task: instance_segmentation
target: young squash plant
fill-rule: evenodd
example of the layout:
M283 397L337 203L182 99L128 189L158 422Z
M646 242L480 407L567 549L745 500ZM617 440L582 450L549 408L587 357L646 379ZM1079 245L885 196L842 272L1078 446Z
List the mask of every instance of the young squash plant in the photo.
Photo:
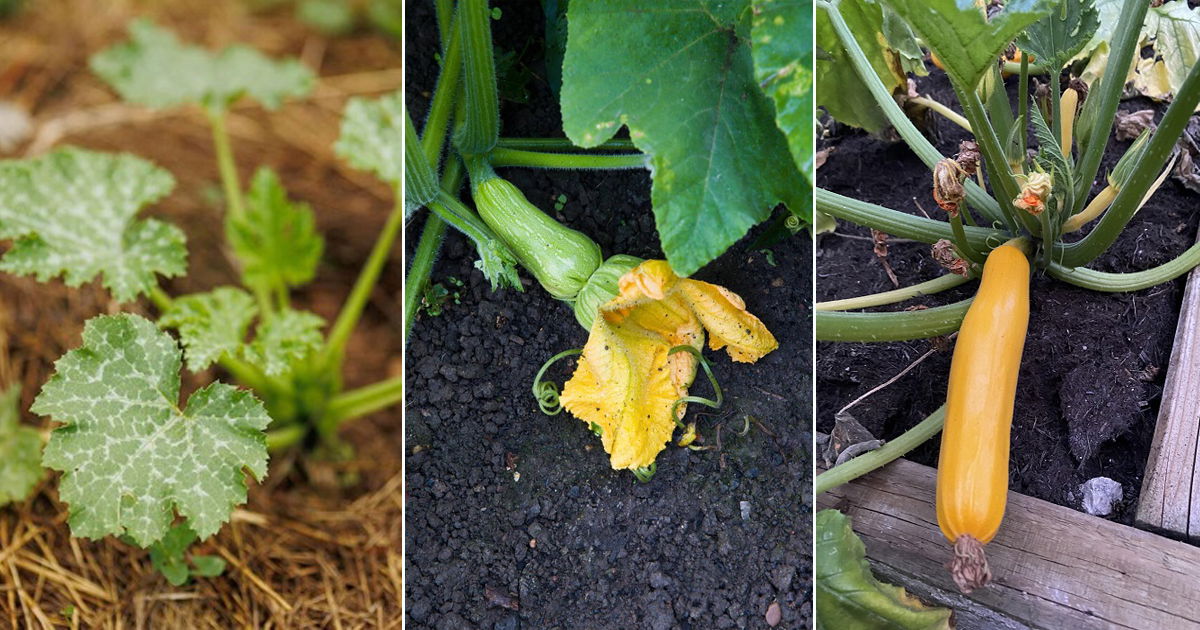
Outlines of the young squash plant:
M242 284L172 298L159 285L160 279L186 274L187 254L184 232L166 222L138 217L140 210L170 194L175 182L170 172L136 156L62 148L34 159L0 162L0 237L14 242L0 261L0 270L48 280L58 277L72 287L97 279L118 303L129 304L147 296L159 313L155 320L133 312L97 316L86 322L81 346L61 357L30 410L57 423L41 456L41 465L62 472L59 495L68 506L72 534L89 539L112 535L151 550L151 560L172 583L221 573L223 560L185 553L191 542L213 536L247 497L246 473L262 481L270 453L301 445L330 457L346 454L336 432L343 423L401 401L402 381L396 378L344 392L341 377L346 342L359 319L401 228L399 94L375 101L351 100L336 151L357 166L374 171L396 188L397 201L337 319L329 325L318 315L292 307L290 291L314 278L324 245L308 205L289 199L278 174L262 166L243 192L225 122L231 104L245 97L273 109L289 98L303 98L314 84L313 74L296 60L271 61L251 48L235 45L217 53L180 43L172 33L141 19L130 24L131 40L94 55L91 68L127 101L155 109L199 105L210 121L225 198L224 231L240 271ZM26 432L0 415L0 447L19 450L4 466L21 467L22 475L5 473L1 487L15 499L28 492L29 455L36 452ZM181 370L200 372L218 364L239 386L216 381L180 399Z
M917 217L817 188L817 211L896 236L934 244L934 256L952 272L907 289L817 304L816 337L828 341L886 341L928 338L958 332L948 384L947 403L907 433L875 451L836 466L816 477L816 492L823 492L876 469L942 431L936 505L940 527L955 550L950 572L964 593L983 586L991 579L983 547L1000 529L1007 489L1009 436L1021 353L1029 311L1029 275L1035 271L1077 286L1104 292L1136 291L1172 280L1200 264L1200 244L1167 263L1135 273L1105 273L1086 266L1107 250L1169 172L1173 149L1200 100L1200 64L1192 65L1154 133L1145 131L1108 174L1096 183L1126 77L1139 51L1139 36L1149 3L1123 0L1110 40L1111 52L1103 74L1089 83L1059 74L1092 38L1101 21L1092 0L1023 0L990 10L951 0L883 0L883 8L919 39L946 72L964 115L936 107L974 135L955 158L943 157L909 120L875 67L846 18L861 9L859 0L818 0L818 8L836 36L839 53L873 97L875 108L932 172L932 197L947 215L945 220ZM974 298L930 309L895 312L858 312L959 286L978 277L982 281ZM1030 89L1031 61L1051 76L1041 96ZM1004 89L1004 71L1013 73L1019 100L1011 104ZM1090 226L1081 239L1074 235Z
M486 0L441 0L435 3L441 46L441 70L421 132L406 115L406 204L430 209L407 279L406 332L410 326L447 224L466 234L477 246L478 267L493 286L521 290L518 267L527 270L547 293L571 306L577 320L591 334L585 347L555 355L536 376L533 391L543 412L555 414L565 408L600 437L614 469L628 469L644 481L654 472L654 460L677 428L686 429L681 446L695 440L695 427L681 422L688 402L717 406L720 401L689 396L688 390L700 366L712 374L701 352L706 337L712 350L726 348L734 361L752 362L776 348L778 342L737 296L723 288L688 278L760 223L782 202L791 210L784 233L797 231L811 201L811 2L794 0L715 2L700 0L683 12L629 0L548 3L551 13L565 7L568 39L561 61L561 107L566 138L500 138L500 104L491 32L492 13ZM570 169L650 168L653 182L650 194L665 260L647 261L618 253L607 256L590 236L559 223L534 205L497 170L507 167ZM562 389L541 379L550 362L581 353L575 373ZM465 176L469 180L473 209L458 197ZM624 125L630 139L614 139Z

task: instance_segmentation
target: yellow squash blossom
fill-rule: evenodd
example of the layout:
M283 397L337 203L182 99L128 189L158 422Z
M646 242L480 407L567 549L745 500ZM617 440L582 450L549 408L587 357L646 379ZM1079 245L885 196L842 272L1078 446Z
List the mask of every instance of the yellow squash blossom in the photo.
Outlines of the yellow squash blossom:
M600 307L574 376L565 384L560 400L565 409L586 423L599 426L604 447L614 469L637 469L649 466L670 439L676 424L670 413L675 401L686 396L697 369L695 356L686 352L669 353L671 348L685 344L701 350L707 329L712 350L726 348L733 361L754 362L779 346L777 342L760 320L746 311L743 299L721 286L676 276L666 261L652 260L644 262L620 278L618 295ZM677 412L681 418L686 410L681 404Z

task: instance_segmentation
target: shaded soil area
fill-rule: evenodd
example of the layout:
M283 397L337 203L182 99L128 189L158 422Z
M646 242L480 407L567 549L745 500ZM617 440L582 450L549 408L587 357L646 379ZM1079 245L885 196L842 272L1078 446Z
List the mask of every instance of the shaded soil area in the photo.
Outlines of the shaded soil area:
M1095 476L1107 476L1123 484L1125 501L1113 519L1132 523L1171 349L1183 286L1183 279L1128 294L1103 294L1067 285L1037 272L1032 283L1031 318L1020 374L1012 436L1010 486L1013 490L1080 510L1079 484ZM819 172L819 185L838 193L913 214L944 215L931 198L929 170L901 143L890 143L839 126L822 139L820 148L832 150ZM1163 263L1190 247L1197 232L1196 196L1171 178L1132 221L1111 249L1088 266L1108 272L1136 272ZM818 430L829 432L838 409L893 377L936 345L927 340L884 344L819 343L817 350ZM850 413L879 438L894 438L944 403L952 342L887 388L856 405ZM849 297L895 288L872 251L869 230L840 221L836 234L822 237L817 250L817 301ZM945 273L930 257L928 244L892 242L887 259L904 287ZM944 155L954 155L966 132L932 113L929 122L937 146ZM944 103L956 103L943 74L919 80L919 90ZM970 297L976 282L950 291L901 304L934 306ZM918 462L936 466L938 441L933 440L909 455ZM1108 173L1130 143L1111 141L1100 173ZM1120 104L1125 112L1155 107L1157 120L1164 109L1138 97Z
M125 24L142 14L177 32L182 40L215 48L242 41L272 56L298 56L322 77L314 94L270 113L251 103L236 104L228 120L243 185L259 164L274 167L292 197L312 205L327 246L315 281L293 294L293 305L334 319L393 204L393 193L369 175L350 168L331 152L347 96L375 96L400 87L400 45L365 29L331 40L296 22L289 4L254 13L242 1L132 3L71 0L57 3L26 3L29 9L0 24L0 95L33 115L33 136L4 158L34 155L62 144L138 154L169 170L178 181L173 194L142 212L179 225L187 235L190 275L162 283L173 296L238 282L238 274L223 241L220 188L209 128L198 107L153 112L124 104L87 69L87 56L125 37ZM0 627L74 627L220 628L239 627L399 627L401 614L402 437L399 407L350 423L342 434L355 450L349 461L324 462L293 452L273 455L267 481L250 485L249 501L216 536L200 545L196 552L224 556L229 567L223 576L173 588L152 568L147 553L112 538L96 541L70 538L65 505L57 500L57 474L49 474L32 499L0 510ZM0 376L22 384L24 410L53 370L52 361L79 344L84 321L95 315L122 310L154 315L149 303L118 305L95 283L76 289L0 273ZM346 387L359 387L401 370L399 247L348 346ZM217 369L196 374L183 371L185 393L214 380L232 381ZM23 421L49 431L49 420L26 413Z
M784 629L811 626L811 293L810 240L800 235L771 246L769 253L749 248L759 229L695 276L738 292L778 338L782 347L754 365L733 364L724 353L708 352L727 400L720 412L691 411L712 451L694 452L671 445L659 455L657 472L649 483L638 483L630 473L612 471L598 439L577 418L542 415L529 389L540 365L559 351L583 346L587 336L568 309L526 278L525 291L491 291L473 264L476 255L467 240L450 233L430 280L454 294L437 317L424 313L417 319L407 348L406 619L410 628L464 629L762 628L769 605L780 603ZM548 172L508 169L504 172L539 208L552 209L561 194L567 200L555 217L595 238L605 252L661 258L649 203L650 179L645 172ZM505 135L562 135L556 100L547 88L539 41L521 57L533 73L529 102L502 104ZM426 109L436 70L431 58L436 35L428 2L408 4L408 102L417 119ZM530 31L541 37L542 17L537 3L500 2L503 17L495 25L498 48L524 51ZM574 361L562 361L547 374L559 384L569 377ZM407 233L409 251L414 250L423 219L417 219ZM694 392L703 395L710 386L699 383Z

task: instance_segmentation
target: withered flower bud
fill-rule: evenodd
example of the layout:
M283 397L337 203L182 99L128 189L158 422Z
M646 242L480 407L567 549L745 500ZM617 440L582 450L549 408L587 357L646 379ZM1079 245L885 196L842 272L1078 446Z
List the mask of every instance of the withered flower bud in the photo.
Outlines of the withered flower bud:
M937 204L953 218L959 215L959 205L965 197L965 191L962 182L967 174L955 160L948 158L944 158L935 164L933 171L933 195Z
M970 266L968 262L959 256L953 243L946 239L940 239L932 247L932 258L941 266L951 272L966 277L969 275Z
M969 140L965 140L960 143L959 152L956 157L956 161L965 173L970 176L974 176L978 169L979 164L982 158L979 148L976 142Z

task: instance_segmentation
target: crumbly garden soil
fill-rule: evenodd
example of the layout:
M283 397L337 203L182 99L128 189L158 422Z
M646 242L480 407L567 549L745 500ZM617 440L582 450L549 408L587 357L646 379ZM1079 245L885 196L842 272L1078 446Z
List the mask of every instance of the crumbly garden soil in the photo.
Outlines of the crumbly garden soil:
M1112 519L1132 523L1152 436L1180 305L1183 279L1127 294L1101 294L1063 283L1038 273L1033 277L1030 323L1020 372L1011 444L1010 489L1081 510L1080 483L1097 476L1107 476L1123 484L1125 500ZM821 342L817 347L818 430L828 432L838 409L894 376L935 346L941 349L895 383L849 410L876 437L894 438L943 404L953 343L922 341L877 344ZM929 170L901 143L892 143L840 126L825 135L819 148L831 151L818 173L819 185L838 193L914 214L944 215L931 198ZM1193 244L1197 229L1196 196L1170 178L1109 250L1089 267L1110 272L1138 271L1166 262ZM840 221L836 234L822 236L817 248L817 301L843 298L895 288L872 251L869 230ZM945 273L930 257L928 244L892 242L886 259L904 287ZM954 155L967 133L940 116L929 115L935 143L944 155ZM919 80L919 91L958 108L943 74ZM935 306L968 297L977 283L970 283L952 291L900 304ZM938 442L935 438L909 455L915 461L936 466ZM1131 142L1113 142L1105 155L1101 173L1108 173ZM1165 107L1137 97L1120 105L1125 112L1155 107L1159 119Z
M598 438L570 414L545 416L529 391L536 371L554 353L583 346L587 336L568 308L525 278L525 291L491 291L474 265L471 244L454 232L447 237L431 279L456 294L437 317L424 312L415 323L408 347L406 616L410 629L479 629L764 628L767 609L778 601L785 629L811 626L811 310L811 240L802 234L770 247L770 254L748 248L760 228L695 276L738 292L779 339L781 348L753 365L732 363L724 353L707 352L727 399L720 412L690 408L711 451L694 452L671 445L659 455L657 472L649 483L638 483L628 471L612 471ZM555 172L508 169L501 173L520 187L534 204L597 240L604 252L661 258L649 202L648 172ZM537 3L501 2L502 18L495 23L497 47L527 51L522 58L533 72L529 103L502 103L505 135L562 135L557 102L546 86L540 40L525 49L527 35L544 31ZM437 41L428 1L408 4L408 103L419 123L437 71L431 57ZM556 365L547 375L560 384L569 376L574 360ZM408 252L414 250L423 219L408 227ZM559 194L568 199L560 212L552 210ZM694 393L710 391L699 381Z
M275 167L293 197L311 204L326 240L326 252L314 283L294 293L294 304L334 318L393 203L388 188L337 160L331 151L347 95L373 96L400 87L400 45L367 31L336 39L324 38L294 20L288 6L251 14L240 0L139 2L72 0L57 3L32 3L26 12L0 24L0 98L20 105L34 116L34 136L5 157L35 154L61 143L141 155L172 172L178 182L174 193L145 212L177 223L188 235L190 276L163 284L174 295L235 283L238 277L222 245L220 190L208 127L199 111L187 108L154 114L123 104L86 69L87 56L124 37L124 25L132 16L148 15L179 33L184 40L218 47L240 40L272 55L299 55L323 76L314 97L268 113L253 105L238 105L228 120L244 184L258 163ZM18 628L68 627L223 628L399 627L401 623L402 432L399 407L350 424L342 433L357 455L336 465L288 453L273 456L267 481L251 485L248 504L235 512L232 523L197 551L226 557L226 575L177 588L169 586L151 566L146 553L111 538L95 541L69 538L65 506L57 500L57 474L48 475L33 499L0 510L0 626ZM121 309L152 314L149 304L117 305L95 283L76 289L0 273L0 375L23 384L23 408L27 408L61 354L79 345L83 321L92 316ZM345 376L348 388L366 384L401 371L401 266L398 248L350 343ZM183 372L186 392L227 374ZM25 413L25 421L48 431L48 420Z

